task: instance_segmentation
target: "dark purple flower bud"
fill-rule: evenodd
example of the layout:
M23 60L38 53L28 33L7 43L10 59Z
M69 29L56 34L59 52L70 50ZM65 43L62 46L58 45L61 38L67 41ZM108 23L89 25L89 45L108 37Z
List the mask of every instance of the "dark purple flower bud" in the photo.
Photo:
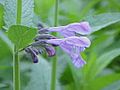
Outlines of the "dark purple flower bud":
M32 58L34 63L38 63L38 59L36 54L35 53L34 51L33 53L31 53Z
M34 48L36 47L32 47L32 49L36 54L37 56L39 53L38 49Z
M58 39L54 36L49 34L42 34L40 35L39 35L33 40L38 41L42 39Z
M60 46L55 44L50 44L54 47Z
M41 28L38 32L40 34L48 34L49 32L49 30L45 28Z
M38 41L37 41L31 44L33 47L39 46L47 44L45 40L40 40Z
M54 56L56 52L55 53L55 49L51 46L46 46L45 48L47 53L49 57Z
M42 24L40 22L38 25L38 30L42 29L43 28L44 28Z
M38 63L38 60L36 52L30 47L29 47L25 49L26 52L31 54L33 62L36 63Z
M39 54L45 53L44 52L43 48L39 48L39 50L38 48Z
M29 48L25 48L25 52L30 53L30 52Z

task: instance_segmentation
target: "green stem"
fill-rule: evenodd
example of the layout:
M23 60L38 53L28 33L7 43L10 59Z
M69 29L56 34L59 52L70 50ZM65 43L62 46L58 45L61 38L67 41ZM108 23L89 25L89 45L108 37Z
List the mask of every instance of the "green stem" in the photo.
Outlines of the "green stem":
M22 0L17 0L17 15L16 22L17 24L21 24L21 20L22 10Z
M20 90L20 64L18 54L18 50L17 52L16 46L14 46L13 55L13 81L14 85L13 83L14 87L13 86L14 90Z
M52 62L52 70L51 83L51 90L56 90L56 75L57 63L57 59L56 56Z
M51 90L56 90L56 76L57 62L57 56L55 56L53 61L52 62L52 67L51 80ZM58 11L58 7L59 1L57 0L55 0L55 15L54 22L54 26L57 26L58 22L58 13L59 15ZM57 36L57 33L53 33L53 35Z
M58 13L59 15L58 8L59 0L56 0L55 3L55 13L54 22L54 26L57 26L58 22Z
M20 90L20 66L19 55L18 50L16 45L14 45L13 56L13 90ZM17 13L16 20L16 24L21 24L21 20L22 10L22 0L17 0Z

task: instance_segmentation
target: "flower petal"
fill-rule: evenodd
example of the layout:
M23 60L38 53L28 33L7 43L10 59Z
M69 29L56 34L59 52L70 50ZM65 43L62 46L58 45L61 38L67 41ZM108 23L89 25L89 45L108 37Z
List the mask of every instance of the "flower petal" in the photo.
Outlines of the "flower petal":
M68 44L65 42L64 42L60 44L60 46L66 53L70 54L72 52L73 48L73 46Z
M75 32L66 30L67 29L64 29L60 31L60 34L67 38L68 37L75 36Z
M51 27L47 29L51 32L60 32L66 27L64 26L61 26L57 27Z
M46 40L46 43L50 44L59 45L63 42L63 39L49 39L51 40Z
M74 36L70 37L61 39L51 39L46 41L47 43L52 44L59 45L63 44L67 44L76 46L81 47L89 47L91 43L89 39L86 37L81 37ZM67 43L64 43L65 42Z
M71 56L72 60L73 60L72 63L78 68L85 66L83 65L87 63L82 59L82 57L78 55L76 55L75 54Z
M65 39L66 43L68 43L68 44L77 46L82 47L89 47L91 43L89 39L86 37L79 37L74 36L66 38Z
M91 30L91 28L88 22L83 22L79 23L74 23L67 25L66 30L71 31L84 35L90 34Z

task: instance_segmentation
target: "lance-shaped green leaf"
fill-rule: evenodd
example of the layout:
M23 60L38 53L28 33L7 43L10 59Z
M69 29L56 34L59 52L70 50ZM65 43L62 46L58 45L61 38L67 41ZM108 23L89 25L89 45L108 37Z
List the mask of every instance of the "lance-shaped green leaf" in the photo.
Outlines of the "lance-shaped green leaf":
M101 14L93 16L89 16L84 19L89 22L92 28L92 32L94 32L108 26L115 23L120 21L120 13L103 13L105 14Z
M119 73L117 74L111 74L97 78L94 80L88 83L88 86L86 90L89 90L87 89L92 90L104 90L102 89L109 85L119 80L120 80L120 74ZM109 90L108 88L107 90ZM115 90L114 88L113 90Z
M31 28L24 26L18 25L14 25L10 27L8 32L8 36L10 40L14 43L15 46L16 44L17 49L21 49L25 47L33 41L33 39L37 33L37 30L33 28Z
M93 76L95 76L99 74L112 60L116 57L120 55L120 49L119 48L115 48L117 49L114 49L108 52L102 54L97 60L95 65L93 65L93 69L94 67L93 72L94 72Z
M17 14L16 16L17 10L17 4L16 0L6 0L5 3L4 8L5 6L5 18L4 16L6 26L7 28L11 26L11 25L15 25L16 23L16 18ZM33 0L22 0L22 13L21 20L21 24L27 26L32 26L33 11L33 8L34 4Z
M119 90L120 88L120 80L116 80L118 81L112 83L104 88L102 89L105 90Z

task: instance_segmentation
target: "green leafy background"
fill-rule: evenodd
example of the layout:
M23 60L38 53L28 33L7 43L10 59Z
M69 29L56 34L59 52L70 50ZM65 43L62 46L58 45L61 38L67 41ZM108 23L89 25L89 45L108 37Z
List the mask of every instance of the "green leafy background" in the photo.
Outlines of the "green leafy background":
M59 0L59 17L58 21L59 21L58 25L66 25L73 22L88 21L92 28L92 33L88 36L91 40L92 44L91 44L90 48L86 49L86 51L82 53L83 58L86 60L87 64L82 68L78 69L73 66L69 57L69 56L59 49L57 49L57 53L56 55L58 59L57 68L57 75L56 90L120 90L120 21L120 7L119 0ZM22 9L22 25L16 25L16 0L0 0L0 90L13 90L12 83L12 54L13 44L17 45L19 50L23 48L31 43L36 34L36 27L38 22L42 22L45 26L50 27L48 26L53 26L54 22L54 18L55 0L23 0ZM39 55L39 64L33 64L29 56L22 52L20 53L21 69L21 84L22 86L21 90L50 90L51 68L51 61L55 58L50 58L45 56Z

